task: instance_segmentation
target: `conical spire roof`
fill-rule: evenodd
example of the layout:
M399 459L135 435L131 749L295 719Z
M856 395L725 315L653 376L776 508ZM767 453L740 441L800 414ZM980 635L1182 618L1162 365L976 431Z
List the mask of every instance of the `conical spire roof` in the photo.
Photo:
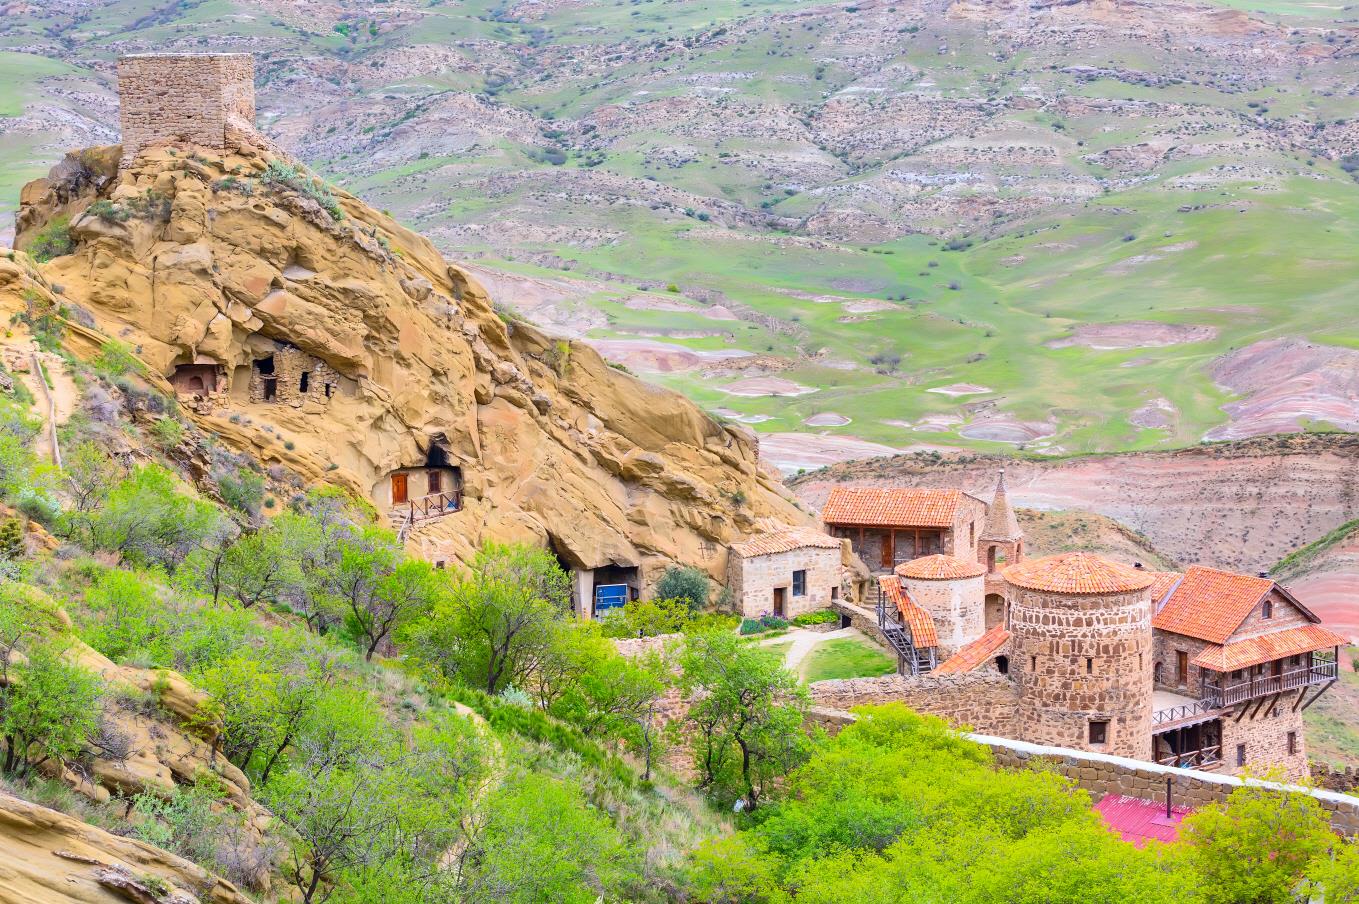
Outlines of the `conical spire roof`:
M989 508L986 524L980 539L989 540L1016 540L1021 538L1022 534L1015 515L1008 501L1005 479L1005 472L1002 467L992 503Z

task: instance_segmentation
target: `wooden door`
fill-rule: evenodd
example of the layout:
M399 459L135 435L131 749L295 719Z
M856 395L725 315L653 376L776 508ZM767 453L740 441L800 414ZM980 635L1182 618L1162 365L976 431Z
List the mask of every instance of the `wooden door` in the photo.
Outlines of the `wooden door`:
M392 501L394 505L404 503L408 501L408 475L403 473L392 474Z
M775 588L773 592L774 597L773 614L780 617L784 616L786 609L786 600L787 588Z
M881 567L890 570L894 567L894 556L895 536L894 532L880 532L882 546L881 547Z

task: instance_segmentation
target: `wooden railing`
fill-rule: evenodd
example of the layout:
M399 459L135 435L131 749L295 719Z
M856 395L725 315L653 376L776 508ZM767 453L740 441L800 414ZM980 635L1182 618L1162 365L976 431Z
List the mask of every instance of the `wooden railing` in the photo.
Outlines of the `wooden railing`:
M1221 765L1222 746L1217 744L1156 758L1156 762L1161 765L1178 768L1197 769L1212 769Z
M1311 665L1286 671L1276 675L1264 675L1225 685L1204 684L1203 689L1204 702L1215 708L1229 706L1247 700L1335 680L1338 676L1337 662L1333 660L1316 660Z
M441 492L409 500L407 504L409 515L409 521L413 523L437 517L461 510L461 493L445 493Z

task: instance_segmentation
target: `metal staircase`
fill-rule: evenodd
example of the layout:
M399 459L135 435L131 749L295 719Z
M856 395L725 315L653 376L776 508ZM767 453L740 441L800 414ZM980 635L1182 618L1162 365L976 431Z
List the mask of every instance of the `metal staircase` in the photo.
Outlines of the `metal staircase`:
M879 588L874 583L871 593L877 597L876 604L879 630L898 656L898 673L916 676L929 672L937 665L934 648L917 648L913 642L910 630L889 616Z

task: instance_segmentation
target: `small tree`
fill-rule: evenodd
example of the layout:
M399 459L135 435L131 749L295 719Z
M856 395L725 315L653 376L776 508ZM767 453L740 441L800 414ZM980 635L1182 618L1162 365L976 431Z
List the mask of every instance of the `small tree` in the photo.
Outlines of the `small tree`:
M1201 894L1206 904L1290 904L1306 870L1335 840L1319 803L1309 795L1249 785L1234 790L1225 803L1210 805L1185 818L1182 834L1202 883Z
M23 776L33 768L53 760L64 763L74 759L86 748L89 738L97 731L102 710L98 678L84 669L65 662L56 648L48 642L31 647L26 663L12 665L9 670L14 680L0 692L0 730L6 746L3 768L7 774Z
M400 563L388 574L382 576L368 593L361 597L346 599L350 609L346 614L346 623L364 648L365 659L370 661L380 644L394 632L413 620L418 614L431 611L446 590L444 576L426 561L410 559Z
M478 553L468 574L455 582L429 615L412 625L405 636L417 657L449 679L456 679L494 695L510 684L524 685L552 644L554 627L569 609L570 581L549 551L532 547L489 545Z
M710 581L704 572L692 566L677 567L671 565L662 575L655 588L657 598L669 600L684 600L692 610L702 609L708 604L710 596Z
M693 742L695 761L701 777L701 786L717 792L742 797L747 809L755 809L768 783L800 764L810 752L810 742L802 726L809 701L806 691L777 658L724 630L691 635L681 657L681 687L693 702L688 721L697 729Z

